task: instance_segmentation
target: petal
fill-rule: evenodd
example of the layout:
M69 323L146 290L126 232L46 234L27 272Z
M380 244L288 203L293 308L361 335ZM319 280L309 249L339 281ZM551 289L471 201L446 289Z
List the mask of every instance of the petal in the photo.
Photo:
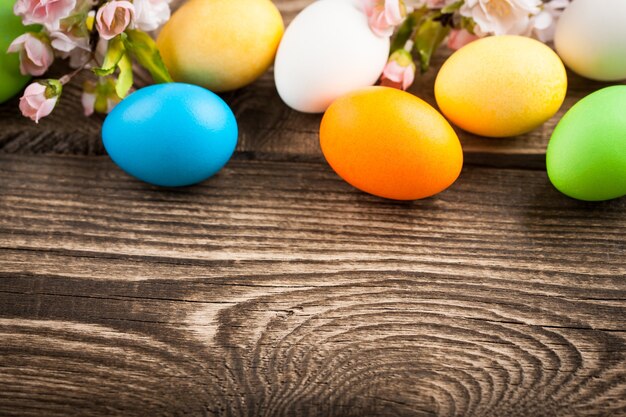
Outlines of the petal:
M15 2L13 9L15 15L20 16L24 14L28 11L28 4L27 0L19 0Z
M12 42L7 50L7 52L12 53L20 51L22 49L25 42L29 35L28 33L21 35L12 41Z
M396 62L391 60L386 66L383 72L384 77L392 81L397 82L402 82L403 78L403 74L405 69L406 68L401 66Z
M413 67L409 66L410 67L406 67L406 68L403 75L403 90L407 90L413 83L415 78L415 71Z
M370 16L373 12L375 6L376 0L361 0L361 4L363 11L367 14L365 15Z
M106 4L101 8L102 12L102 17L103 23L105 23L107 27L111 26L115 17L116 8L115 1L113 1Z
M31 62L26 56L22 56L20 63L20 70L23 75L40 76L45 73L45 68L37 65Z
M55 98L48 99L43 102L38 109L35 116L35 122L38 123L40 119L49 115L55 107L58 97L53 97Z
M75 42L68 36L62 32L53 32L51 35L52 39L51 44L56 50L64 52L69 52L73 50L77 46Z
M134 0L133 2L133 6L135 10L136 15L139 16L143 14L146 9L149 9L150 5L149 7L150 2L147 0Z
M517 35L529 35L531 30L532 30L530 18L526 15L522 15L515 19L512 19L509 27L506 34Z
M547 4L545 5L548 7L554 9L562 9L568 7L570 3L570 0L553 0Z
M542 4L541 0L512 0L513 4L515 8L520 10L524 10L531 14L535 14L539 12Z
M32 108L39 108L40 105L46 100L45 95L45 93L40 93L42 94L24 96L24 98L27 102Z
M402 15L400 0L385 0L385 17L389 25L399 25L404 19Z
M45 5L38 2L35 2L35 4L29 14L34 18L36 18L32 20L35 20L40 23L44 20L47 15L47 13Z
M96 99L96 95L94 94L86 93L84 92L81 97L81 102L84 110L84 114L85 116L89 116L93 114L94 112L94 108Z
M108 40L115 36L111 30L110 25L107 21L107 18L110 13L109 2L107 4L101 7L98 11L96 15L96 25L101 38Z
M370 27L374 33L378 36L383 37L391 36L393 33L393 27L389 26L386 19L384 15L384 10L378 8L373 15L369 17L369 21Z
M43 85L38 82L34 82L27 86L27 87L24 92L24 96L40 95L45 94L46 88L47 87Z
M34 117L36 113L36 109L32 108L24 98L22 97L20 100L19 104L19 108L23 116L31 118L33 120L35 120Z
M534 20L534 26L536 29L543 30L548 28L553 24L554 20L552 16L549 12L545 11L543 11L536 16Z
M29 36L24 45L24 49L29 60L33 63L38 66L43 66L44 54L46 53L45 49L45 45L38 39L33 36Z

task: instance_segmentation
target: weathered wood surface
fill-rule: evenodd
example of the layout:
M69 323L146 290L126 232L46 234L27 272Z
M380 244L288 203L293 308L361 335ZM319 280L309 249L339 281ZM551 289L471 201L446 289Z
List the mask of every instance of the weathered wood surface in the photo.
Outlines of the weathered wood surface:
M220 175L200 186L179 190L162 190L131 180L104 158L6 156L0 157L0 257L3 269L0 284L0 346L0 415L105 414L146 415L166 414L275 416L451 415L624 415L626 411L626 290L625 199L599 204L581 204L556 194L541 171L467 167L457 185L437 198L408 204L392 203L359 193L340 181L323 163L234 160Z
M56 115L37 126L18 117L14 102L0 106L0 416L106 415L301 416L626 416L626 199L594 204L571 200L554 191L541 167L548 136L556 119L528 136L497 141L462 135L468 162L457 184L437 197L409 204L386 201L360 193L341 181L320 158L317 142L318 116L296 114L279 103L270 73L253 86L224 96L234 107L243 130L235 159L220 174L198 186L173 190L154 188L127 177L106 158L99 137L101 118L82 119L77 87L69 87ZM602 85L572 77L567 106ZM433 71L413 91L432 101ZM279 1L288 20L308 1Z

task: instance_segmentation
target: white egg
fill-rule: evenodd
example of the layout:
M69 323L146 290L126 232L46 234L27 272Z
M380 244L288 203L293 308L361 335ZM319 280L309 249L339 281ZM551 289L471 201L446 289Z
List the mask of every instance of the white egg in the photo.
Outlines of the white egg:
M602 81L614 81L626 79L626 0L574 0L562 15L556 27L555 40L555 47L558 53L567 66L575 72L585 77Z
M279 95L286 104L296 110L309 113L317 113L325 111L334 100L351 91L374 84L381 74L388 59L390 44L389 37L380 37L373 33L368 24L366 15L354 0L319 0L307 7L297 16L286 30L278 49L275 61L275 81Z

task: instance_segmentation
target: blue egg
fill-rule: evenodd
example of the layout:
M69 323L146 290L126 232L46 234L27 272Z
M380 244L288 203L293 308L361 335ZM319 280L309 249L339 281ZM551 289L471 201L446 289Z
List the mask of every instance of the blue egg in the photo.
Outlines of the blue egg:
M112 160L127 173L141 180L156 185L173 187L190 185L203 181L216 173L229 161L237 145L238 129L234 114L222 99L210 91L198 86L179 83L152 85L134 92L117 105L107 117L102 128L103 143Z

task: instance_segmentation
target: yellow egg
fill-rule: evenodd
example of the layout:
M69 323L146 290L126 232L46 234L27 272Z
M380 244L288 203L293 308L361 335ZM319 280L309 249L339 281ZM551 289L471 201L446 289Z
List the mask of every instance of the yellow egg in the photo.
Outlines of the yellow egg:
M567 78L564 66L560 59L552 49L540 42L529 38L517 36L497 36L484 38L469 44L457 51L444 63L437 77L435 85L435 94L439 108L450 121L465 130L479 135L491 137L505 137L523 134L535 129L548 120L557 112L564 100L567 88Z
M163 28L157 40L157 44L164 61L174 80L199 85L217 92L233 90L251 83L263 74L273 62L276 51L284 31L284 25L279 11L270 0L192 0L182 6Z

